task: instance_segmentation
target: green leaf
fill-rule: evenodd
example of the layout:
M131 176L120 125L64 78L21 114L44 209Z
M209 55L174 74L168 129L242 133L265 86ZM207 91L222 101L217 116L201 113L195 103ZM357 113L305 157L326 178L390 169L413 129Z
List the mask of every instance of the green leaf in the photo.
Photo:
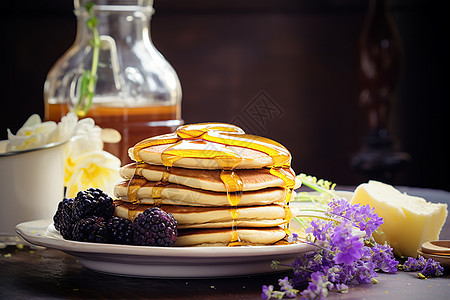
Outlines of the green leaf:
M94 7L94 3L93 2L89 2L85 4L85 8L89 11L92 11L93 7Z
M86 22L88 27L92 30L98 26L98 19L96 17L93 17L89 18Z

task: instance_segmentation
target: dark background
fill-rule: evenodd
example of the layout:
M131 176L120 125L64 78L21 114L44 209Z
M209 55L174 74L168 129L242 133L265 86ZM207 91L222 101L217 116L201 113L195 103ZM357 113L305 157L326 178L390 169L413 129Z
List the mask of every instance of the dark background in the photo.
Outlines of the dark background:
M293 168L298 173L303 172L344 185L356 185L366 179L349 168L350 156L360 148L361 139L367 128L364 111L358 104L359 90L356 73L357 40L367 11L368 1L350 0L285 0L281 1L155 0L156 12L151 21L151 33L154 44L177 71L183 88L182 116L186 123L213 121L233 122L243 126L248 132L273 138L286 146L293 153ZM389 182L395 184L450 190L450 179L448 149L448 99L448 17L443 1L431 0L398 1L391 0L390 8L403 43L403 69L397 98L392 108L389 129L397 141L398 149L409 153L412 158L411 164ZM1 9L1 74L2 108L0 112L0 139L6 139L6 128L16 131L33 112L43 116L43 87L48 70L73 42L76 34L76 19L73 13L73 4L71 0L11 1ZM270 114L259 120L253 113L258 101L272 104Z

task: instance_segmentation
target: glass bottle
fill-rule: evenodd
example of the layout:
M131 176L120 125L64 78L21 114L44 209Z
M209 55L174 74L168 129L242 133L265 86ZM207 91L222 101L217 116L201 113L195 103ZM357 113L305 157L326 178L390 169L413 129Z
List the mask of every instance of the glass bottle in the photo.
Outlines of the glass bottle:
M127 154L129 148L139 141L149 137L174 131L183 122L181 118L181 86L175 71L154 46L150 37L150 20L153 13L153 0L74 0L75 14L77 18L77 35L74 43L49 71L44 87L45 120L59 121L68 111L75 110L80 117L92 117L100 127L117 129L121 135L121 141L117 143L105 143L105 149L120 158L123 164L131 161ZM94 75L91 104L85 106L87 112L77 110L83 88L83 80L87 71ZM92 19L90 12L98 22L93 28L89 23ZM88 9L91 2L92 8ZM98 47L95 49L96 40Z
M360 98L360 102L367 110L368 125L373 134L377 135L381 132L387 131L389 114L392 103L395 99L401 72L402 62L402 48L400 36L389 9L389 0L370 0L367 16L359 38L358 65L358 79L361 90Z
M361 149L352 157L351 166L362 173L366 178L392 183L394 175L406 167L411 159L408 153L398 151L395 139L389 133L388 126L391 107L397 96L397 88L401 75L403 54L401 39L389 8L389 0L370 0L366 17L359 38L357 71L360 90L359 103L366 111L366 116L368 127L368 131L364 137Z

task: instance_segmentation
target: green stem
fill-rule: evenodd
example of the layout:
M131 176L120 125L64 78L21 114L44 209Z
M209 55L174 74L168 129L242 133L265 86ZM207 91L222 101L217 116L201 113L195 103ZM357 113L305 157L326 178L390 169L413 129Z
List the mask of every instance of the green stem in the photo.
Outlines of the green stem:
M317 198L321 204L325 204L320 200L323 200L323 195L327 195L333 198L339 198L336 194L334 190L335 185L328 181L322 180L317 180L316 178L302 173L302 174L297 175L296 178L301 181L302 185L304 185L319 193L320 194ZM308 197L306 197L297 195L296 199L303 200ZM314 196L310 195L311 196L310 200L314 202L315 202ZM301 194L303 193L298 193ZM309 193L304 193L307 194Z
M336 197L336 195L333 191L319 185L318 184L302 180L302 184L305 185L314 190L321 193L325 193L328 194L333 197Z
M93 48L93 52L91 70L85 70L83 74L80 78L80 95L77 103L74 109L75 113L80 117L85 117L92 105L92 100L95 93L96 82L97 78L97 74L99 59L99 55L101 42L97 27L98 21L93 11L94 4L91 2L85 5L87 12L88 10L89 17L87 21L87 25L91 30L94 38L90 40Z
M90 78L89 87L89 91L94 92L96 81L95 79L97 74L98 64L99 60L100 44L100 39L97 27L95 27L91 30L93 31L94 39L93 57L91 69L91 73L92 77Z

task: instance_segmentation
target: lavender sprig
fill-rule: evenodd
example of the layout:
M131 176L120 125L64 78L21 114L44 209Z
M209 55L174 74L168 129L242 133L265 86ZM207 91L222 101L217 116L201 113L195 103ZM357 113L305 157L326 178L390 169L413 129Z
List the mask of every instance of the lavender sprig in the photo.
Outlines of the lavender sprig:
M443 275L444 270L440 263L433 260L433 259L429 258L426 260L423 256L419 256L417 259L410 257L407 260L403 265L399 266L400 269L404 271L418 271L418 278L423 279L440 276Z
M370 237L383 223L383 219L374 212L374 208L372 208L368 205L364 206L357 204L353 205L349 203L346 199L342 198L336 198L328 204L329 209L327 211L328 214L332 214L341 216L349 220L353 220L351 224L358 228L362 231L365 231L367 237Z
M412 258L413 257L408 257L407 261L404 264L402 268L403 271L415 271L422 270L424 267L426 263L426 261L424 257L423 256L419 256L418 259Z
M298 292L297 288L308 285L300 294L302 299L324 299L330 291L336 291L342 293L348 292L348 285L356 283L376 283L377 271L395 274L397 270L418 271L419 278L438 276L443 275L443 269L440 264L430 259L426 261L422 256L417 259L409 258L407 262L399 267L399 262L395 259L392 248L387 244L381 245L376 243L372 236L383 223L383 219L378 216L370 206L353 205L336 195L334 191L334 185L327 181L319 180L313 177L302 174L298 177L304 184L321 193L319 197L314 196L310 200L317 205L300 211L300 217L294 218L304 225L308 224L304 232L308 234L305 242L316 246L315 251L301 254L290 266L294 272L291 279L286 278L278 280L282 291L275 291L273 286L263 286L262 299L281 299L285 297L292 297ZM357 228L365 233L364 237L360 237L353 228ZM325 206L323 200L331 197L330 201ZM272 267L276 268L281 263L273 262ZM306 193L302 194L301 199L307 199Z
M290 266L293 270L294 275L290 281L293 287L298 287L308 283L307 288L300 293L302 298L319 299L326 297L331 290L343 293L348 291L348 284L357 283L372 283L377 275L375 269L390 273L396 273L398 262L394 259L391 248L387 245L378 245L370 235L384 222L369 206L351 205L345 199L333 198L324 211L322 218L312 220L305 232L308 234L306 242L317 246L314 252L300 255ZM277 293L270 286L265 288L266 294L273 298L285 296ZM361 239L354 230L355 226L367 234Z
M322 196L322 200L331 198L330 202L325 206L323 201L317 201L316 207L306 209L300 212L304 216L317 217L310 222L310 226L304 231L308 234L306 242L317 246L314 252L300 255L290 266L293 270L293 276L289 281L293 287L299 287L307 283L307 288L300 293L302 298L319 299L326 297L331 290L343 293L348 292L348 284L355 283L366 283L375 282L374 278L377 276L376 270L392 273L396 273L396 266L398 262L394 259L391 248L386 245L379 245L373 240L372 235L384 221L368 206L352 205L345 200L337 196L333 189L335 185L327 181L319 180L301 173L300 178L303 184L319 192ZM282 298L286 295L273 290L273 286L264 286L262 295L273 298ZM362 239L355 233L355 227L366 233Z
M263 285L262 290L261 299L263 300L274 299L282 299L284 296L288 298L295 298L298 291L292 287L292 284L287 276L282 279L279 279L278 282L279 285L281 290L279 291L274 291L274 289L273 285L268 285L270 286Z

